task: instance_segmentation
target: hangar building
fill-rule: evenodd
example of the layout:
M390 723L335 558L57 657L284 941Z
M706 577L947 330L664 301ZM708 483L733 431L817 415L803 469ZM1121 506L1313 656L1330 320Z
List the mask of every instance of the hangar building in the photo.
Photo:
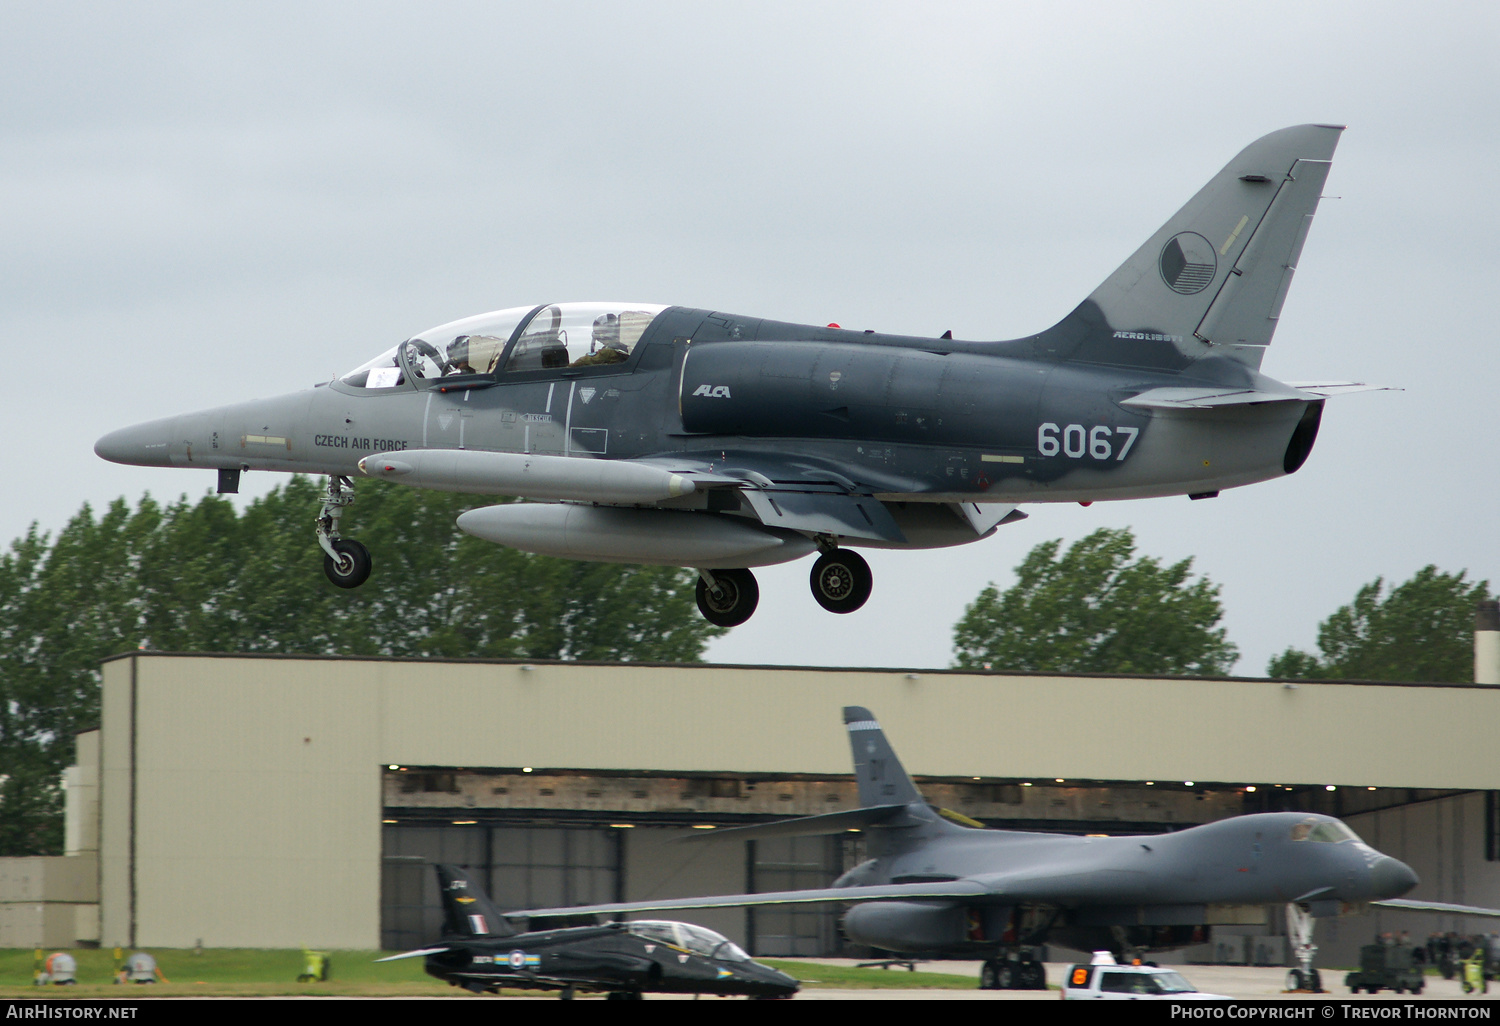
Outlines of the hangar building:
M1493 724L1500 722L1500 686L1000 674L952 671L186 655L135 652L104 663L101 728L79 735L79 764L68 772L68 855L0 861L0 945L412 948L437 936L439 917L431 860L475 866L503 908L821 886L862 858L860 835L751 842L671 843L706 828L845 809L856 804L841 707L853 703L873 709L927 800L993 826L1085 832L1159 832L1254 810L1305 809L1340 815L1371 844L1411 864L1423 879L1415 898L1500 907L1500 767L1493 755ZM766 955L827 955L841 950L835 911L711 909L691 916ZM1376 931L1487 931L1486 921L1386 912L1319 923L1320 964L1347 964ZM1281 963L1286 953L1277 909L1265 921L1218 929L1212 959Z

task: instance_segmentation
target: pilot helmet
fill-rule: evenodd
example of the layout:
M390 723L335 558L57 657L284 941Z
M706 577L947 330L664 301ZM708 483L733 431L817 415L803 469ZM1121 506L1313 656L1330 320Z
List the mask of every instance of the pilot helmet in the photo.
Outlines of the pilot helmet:
M596 318L593 323L592 339L595 344L608 348L619 349L623 348L620 338L620 324L618 315L614 313L607 313Z

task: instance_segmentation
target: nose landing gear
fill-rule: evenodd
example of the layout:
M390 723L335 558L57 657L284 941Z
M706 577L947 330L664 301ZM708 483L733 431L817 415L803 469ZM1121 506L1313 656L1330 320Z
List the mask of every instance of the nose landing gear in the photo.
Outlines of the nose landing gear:
M357 541L341 538L338 530L343 508L354 501L352 481L346 477L335 475L328 478L327 493L315 527L318 543L325 553L324 566L325 574L334 585L347 589L359 587L369 578L372 568L372 558L367 548Z

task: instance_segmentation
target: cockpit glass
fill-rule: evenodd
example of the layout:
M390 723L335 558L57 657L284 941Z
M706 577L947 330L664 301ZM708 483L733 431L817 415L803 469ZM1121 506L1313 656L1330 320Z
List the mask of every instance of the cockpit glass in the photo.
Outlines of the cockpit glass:
M666 306L647 304L605 303L568 303L548 306L537 312L518 339L505 367L505 374L552 369L606 366L625 362L650 324Z
M639 920L628 923L629 932L646 939L668 944L701 956L727 961L750 961L750 956L737 945L722 935L708 929L691 924L674 921Z
M1343 823L1337 820L1328 820L1309 818L1301 821L1291 828L1290 837L1291 841L1308 841L1328 843L1337 843L1350 840L1359 841L1358 835Z
M533 308L519 307L482 314L429 329L345 374L340 379L343 383L360 388L393 388L405 384L408 367L413 378L432 379L458 374L492 372L505 346L516 327Z
M396 346L340 377L342 383L361 388L389 388L396 387L404 383L404 376L396 357L400 347Z

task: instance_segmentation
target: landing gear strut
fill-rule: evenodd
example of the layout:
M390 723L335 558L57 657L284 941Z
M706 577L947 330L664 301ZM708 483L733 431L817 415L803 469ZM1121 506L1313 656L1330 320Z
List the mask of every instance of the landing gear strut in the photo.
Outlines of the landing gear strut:
M717 626L732 627L746 622L754 612L758 603L758 586L754 575L747 569L726 569L712 570L698 569L699 577L696 588L697 605L704 618Z
M866 561L854 551L836 548L825 551L814 564L810 576L810 585L815 600L828 611L841 614L853 612L863 606L871 594L873 581L872 573Z
M1288 902L1286 909L1288 936L1293 945L1293 954L1299 968L1290 970L1287 976L1287 990L1298 992L1325 993L1318 970L1312 966L1318 947L1312 942L1315 921L1306 906Z
M354 500L353 482L345 476L333 475L328 478L326 496L316 524L316 537L325 554L324 565L325 574L334 585L348 590L363 585L370 575L372 567L371 555L366 547L357 541L340 538L339 523L344 508Z

